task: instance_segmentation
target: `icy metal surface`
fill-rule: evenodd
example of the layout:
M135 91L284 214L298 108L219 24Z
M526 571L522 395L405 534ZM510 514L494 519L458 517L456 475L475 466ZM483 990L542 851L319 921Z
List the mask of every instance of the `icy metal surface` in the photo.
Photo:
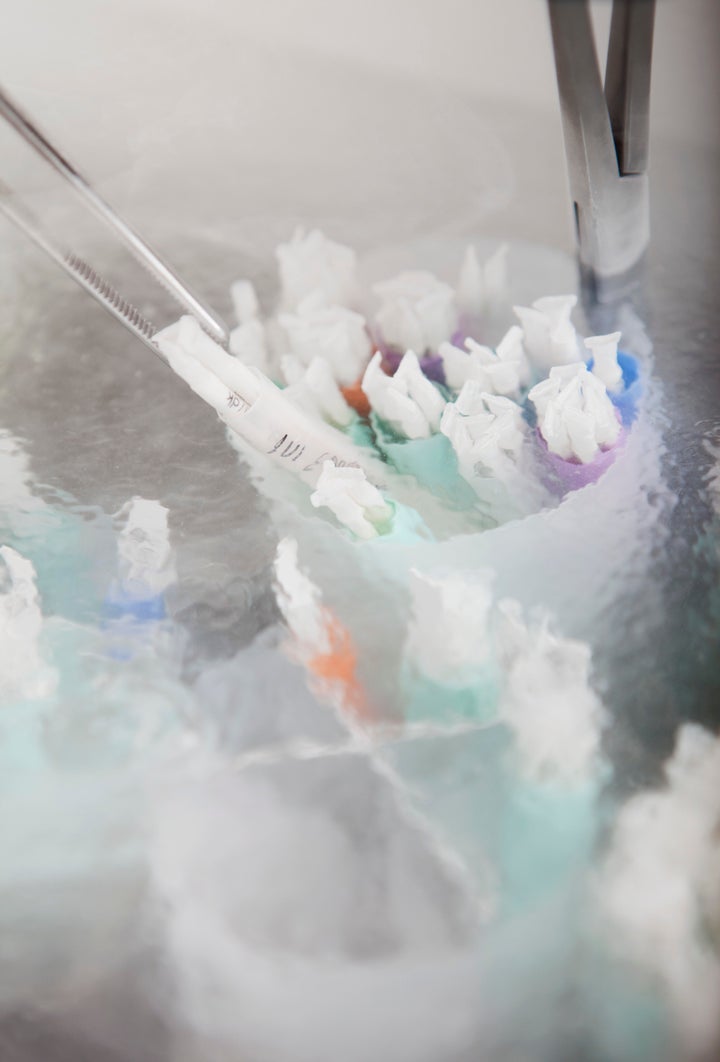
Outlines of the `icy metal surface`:
M0 930L12 975L0 979L2 1061L219 1062L224 1059L465 1062L478 1058L600 1059L614 1048L607 1021L587 1003L602 972L584 965L579 939L554 932L575 918L573 879L498 934L482 934L493 890L482 851L457 824L492 817L494 777L478 767L500 739L494 731L356 746L283 653L271 571L278 534L299 519L259 494L217 420L177 379L32 252L10 239L2 258L0 426L10 471L3 481L3 531L35 563L54 659L80 658L85 670L38 732L52 768L25 786L10 772L0 818ZM631 462L593 494L551 514L531 537L520 523L489 532L475 561L496 567L499 592L553 608L565 634L591 643L597 685L613 719L606 741L619 796L656 781L682 719L720 725L718 494L720 358L716 157L653 147L653 234L645 289L635 305L590 321L598 334L622 328L648 356L653 380L648 423L634 438ZM538 246L516 252L525 299L548 293L548 279L573 277L572 265L561 249L567 220L562 189L544 197L552 166L535 175L519 161L538 127L527 115L441 96L431 113L436 142L431 185L409 193L399 158L345 200L331 173L327 218L320 190L307 193L300 212L382 258L443 271L464 237L532 238ZM296 218L275 208L286 198L278 174L266 200L268 216L210 224L207 215L233 212L238 182L226 171L217 204L197 204L204 230L187 224L187 199L157 207L159 183L139 167L134 196L147 219L158 209L169 259L225 313L232 280L249 275L267 304L273 295L270 248ZM150 653L129 672L109 658L101 609L117 567L115 514L136 494L165 505L178 580L166 592L167 616ZM391 569L409 560L387 553L388 579L371 580L367 565L314 516L305 536L304 558L341 616L375 651L359 668L380 701L392 694L385 668L401 642L405 601L393 599ZM412 85L399 90L381 132L389 147L416 103ZM3 718L5 738L26 725L13 704ZM489 128L484 159L467 150ZM392 97L375 85L368 94L375 106ZM358 90L348 121L368 103ZM455 142L467 166L447 159Z

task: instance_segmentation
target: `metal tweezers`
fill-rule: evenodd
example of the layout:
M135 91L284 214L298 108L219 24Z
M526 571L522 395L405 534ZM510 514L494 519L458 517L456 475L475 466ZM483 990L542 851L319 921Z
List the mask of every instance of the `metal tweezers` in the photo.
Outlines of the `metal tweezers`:
M74 191L87 208L110 230L173 299L183 312L193 315L209 335L227 349L229 330L222 318L199 297L178 275L96 191L0 87L0 113L22 138ZM59 245L57 240L21 202L13 191L0 180L0 211L8 217L121 323L156 354L162 356L152 338L159 329L149 321L84 259Z
M614 0L604 88L599 70L588 0L548 0L569 176L576 221L580 267L587 286L601 299L624 289L641 262L649 240L649 207L647 170L650 73L655 0ZM100 219L172 296L183 311L193 315L209 335L227 349L229 327L91 186L1 88L0 113L23 139L75 192L96 217ZM11 190L0 181L0 210L26 233L74 279L155 353L159 353L152 339L157 329L85 260L61 246L19 202Z
M570 185L576 220L579 262L584 281L601 302L614 297L630 285L637 274L649 241L648 143L650 82L655 0L613 0L604 89L598 63L588 0L548 0L550 21Z

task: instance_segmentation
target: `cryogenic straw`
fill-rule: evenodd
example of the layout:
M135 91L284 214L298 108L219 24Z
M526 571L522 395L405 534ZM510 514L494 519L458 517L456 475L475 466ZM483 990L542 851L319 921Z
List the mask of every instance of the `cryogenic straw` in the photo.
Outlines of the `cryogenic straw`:
M297 410L261 372L253 373L226 352L230 333L222 319L199 299L134 230L127 225L49 141L0 89L0 113L43 160L79 193L82 202L95 214L147 269L152 277L172 296L181 310L191 311L177 331L176 327L160 330L82 258L60 244L44 224L20 203L5 184L0 181L0 210L26 234L125 327L188 382L247 443L315 485L326 459L338 465L359 465L357 449L339 433ZM186 322L194 322L198 334L194 335ZM191 350L181 349L187 340Z
M11 218L21 229L109 312L159 357L217 412L221 419L253 448L315 485L326 459L340 466L360 464L358 450L342 435L323 422L307 416L288 401L268 378L258 370L250 370L229 354L205 332L196 317L187 317L160 332L127 300L82 259L57 247L52 238L47 237L30 212L8 202L5 186L0 181L0 210ZM187 344L192 352L182 349Z
M245 366L226 352L204 333L195 318L187 316L156 335L154 339L173 371L216 411L219 417L251 447L294 473L315 487L327 460L340 467L355 466L380 469L380 462L368 457L344 435L320 419L309 415L289 401L282 391L259 370Z
M230 355L204 332L196 317L188 317L160 333L137 309L83 260L58 248L28 211L7 202L4 185L0 181L0 211L10 216L19 227L109 312L188 383L195 392L214 408L223 421L252 447L314 485L327 459L338 465L361 464L359 452L346 438L326 424L304 414L285 399L273 383L258 370L251 370ZM193 354L176 347L178 337L189 343Z
M191 313L201 324L205 331L225 347L228 343L229 329L219 315L197 296L175 272L140 236L92 187L38 129L0 87L0 114L37 154L74 189L86 207L110 229L116 238L130 250L133 255L177 302L183 311ZM105 292L85 283L68 258L74 257L50 248L53 244L53 240L38 240L28 229L21 215L7 197L7 189L2 188L2 208L4 213L29 235L93 295L122 321L124 317L109 306Z

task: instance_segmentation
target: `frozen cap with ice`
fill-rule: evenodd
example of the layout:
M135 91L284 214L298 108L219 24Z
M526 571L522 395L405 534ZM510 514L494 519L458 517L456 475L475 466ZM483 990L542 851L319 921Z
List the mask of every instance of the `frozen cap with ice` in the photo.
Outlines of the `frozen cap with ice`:
M319 589L301 569L298 562L298 546L296 540L289 538L282 538L278 544L274 566L277 588L277 600L285 620L298 641L300 647L314 653L328 649L328 638Z
M259 317L259 302L255 288L251 281L242 278L232 284L230 290L234 311L238 324L244 324Z
M411 616L405 648L406 654L420 671L434 681L461 685L486 664L490 654L489 619L492 603L492 575L487 572L447 574L432 576L411 568L410 574Z
M553 635L546 619L530 627L526 625L518 602L508 599L499 602L496 632L498 652L502 660L506 677L500 705L500 714L513 731L523 775L538 781L584 782L592 776L598 764L601 734L606 711L590 683L591 651L586 643Z
M592 372L605 386L610 391L616 391L622 387L623 377L622 370L617 359L618 345L622 333L618 331L610 334L587 337L584 342L587 349L591 351L593 361Z
M423 374L415 352L408 350L404 356L394 376L388 376L381 368L382 357L379 352L374 355L365 372L362 382L362 388L375 412L401 435L411 439L426 438L439 429L442 413L446 403L436 388Z
M353 249L328 239L320 230L313 230L306 234L302 228L296 230L290 242L278 246L276 251L279 267L281 287L281 306L288 310L294 309L310 294L320 291L327 305L353 306L357 300L358 286L356 275L356 257Z
M365 367L372 351L372 346L363 316L342 306L326 304L322 291L316 290L299 304L295 313L287 313L279 315L279 321L286 334L291 352L304 364L309 365L317 356L325 359L331 368L335 380L342 385L349 386L358 379Z
M577 295L545 296L534 301L531 307L514 306L514 311L522 326L524 348L536 368L546 370L554 366L568 364L579 361L581 356L578 337L570 318L571 313L577 302Z
M442 359L447 385L453 390L460 390L467 380L477 381L486 393L516 397L529 379L529 367L522 342L522 329L518 326L512 326L499 342L495 350L480 344L469 337L465 342L466 350L462 350L451 343L440 344L439 353Z
M458 458L458 464L463 475L470 478L479 471L502 479L515 470L521 452L526 431L521 408L509 398L485 393L478 382L470 380L464 385L455 403L448 403L442 417L441 430L449 439Z
M379 490L369 483L363 471L358 468L338 467L328 460L324 465L315 490L310 499L315 508L326 507L330 509L339 521L360 539L369 539L377 536L379 525L385 524L391 518L393 510L385 501Z
M308 411L337 426L346 427L351 423L354 417L353 411L344 398L336 382L331 369L327 362L321 357L314 358L308 366L303 365L294 355L285 355L281 360L281 368L288 386L283 393L286 397Z
M457 304L461 313L473 317L478 317L491 311L505 301L507 294L507 266L508 244L502 244L481 264L474 246L470 245L466 248L459 275L456 294Z
M618 952L651 974L665 993L674 1022L683 1042L682 1058L716 1058L720 1032L720 958L717 945L720 935L720 784L720 739L696 724L685 724L679 729L675 751L665 768L666 786L633 795L621 808L611 836L605 858L596 879L596 899L611 931L609 936Z
M121 576L125 582L143 587L155 593L160 593L174 580L175 574L169 537L168 511L159 501L136 496L123 506L118 515L125 522L118 538L118 550Z
M229 350L245 364L265 370L268 362L268 348L264 325L259 316L259 303L253 283L243 279L233 283L230 290L235 314L238 324L230 333L229 342Z
M412 349L421 354L438 349L440 343L450 339L457 328L458 318L455 294L452 288L427 271L407 271L399 274L395 277L375 285L373 289L380 299L381 304L375 319L385 345L403 350Z
M40 641L43 625L43 620L33 564L10 546L4 545L0 547L0 693L5 699L42 696L52 692L57 680L56 672L44 664L40 651Z
M621 427L614 408L601 381L591 374L583 363L552 368L548 378L535 386L528 395L536 408L539 430L550 451L565 460L588 464L602 450L608 448L617 441Z

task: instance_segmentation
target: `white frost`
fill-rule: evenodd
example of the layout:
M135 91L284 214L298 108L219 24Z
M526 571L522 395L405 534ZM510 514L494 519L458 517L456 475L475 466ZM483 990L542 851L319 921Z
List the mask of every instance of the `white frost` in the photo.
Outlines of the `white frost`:
M492 605L492 574L487 572L469 573L432 577L414 569L410 569L411 616L404 651L420 672L434 681L451 685L462 685L468 682L489 659L491 644L489 622Z
M530 628L525 624L519 603L506 599L498 603L498 623L496 629L499 656L504 666L505 678L499 713L513 731L523 772L529 778L539 781L583 782L592 776L599 755L601 731L605 718L603 706L590 685L591 651L585 643L556 636L551 633L546 620Z
M278 543L274 567L275 573L277 602L284 617L302 652L312 655L328 650L327 624L323 615L320 591L299 566L297 557L298 545L294 539L284 538Z
M436 351L441 343L451 338L458 325L458 317L454 291L450 286L438 280L432 273L425 271L407 271L399 274L395 277L375 285L373 289L380 299L381 304L375 318L385 343L402 350L413 349L423 354L429 351Z
M120 575L124 582L159 594L176 579L169 536L168 519L168 510L157 501L136 496L124 505L116 516L124 521L124 525L118 537L118 550L120 565Z
M318 481L316 490L311 496L311 502L316 508L323 507L329 508L340 522L360 538L368 539L378 536L377 525L385 522L392 516L392 509L385 501L379 490L370 483L361 469L357 468L335 466L331 461L326 461Z
M362 388L375 412L401 435L411 439L426 438L439 429L445 402L438 390L423 374L415 353L409 349L403 357L394 376L389 376L381 369L381 353L376 353L368 365L362 381Z
M354 384L363 372L372 351L372 344L362 315L341 306L326 305L322 292L315 291L298 305L295 313L284 313L279 316L279 322L286 334L290 350L303 364L308 365L317 357L324 358L331 368L335 379L342 385Z
M319 230L313 230L306 234L303 229L297 229L290 242L278 246L276 251L279 267L281 287L281 306L287 310L295 309L308 295L320 291L327 305L354 306L357 297L358 287L356 276L356 255L352 249L329 239Z
M523 345L530 359L538 369L545 371L555 366L569 364L581 360L578 337L570 318L571 312L577 302L577 295L545 296L535 300L530 308L518 306L512 308L520 321L523 331Z
M35 578L35 571L31 562L8 545L0 546L0 568L4 568L0 582L0 693L4 699L45 696L53 690L57 676L42 660L39 641L43 625L43 620Z
M598 336L592 336L585 339L585 347L590 350L593 358L592 374L598 378L605 386L610 391L618 390L622 383L622 371L618 363L617 356L618 343L621 337L620 331L609 334Z
M255 320L259 317L259 303L256 291L252 282L243 279L232 283L230 290L235 316L238 324L242 325Z
M187 315L155 335L154 340L175 372L185 380L193 390L217 409L217 402L212 396L216 393L222 403L225 398L222 386L218 390L216 383L237 392L249 405L259 397L262 387L258 376L236 358L230 355L204 332L194 317Z
M4 429L0 429L0 484L2 488L2 503L5 521L9 520L12 513L32 514L45 508L45 503L32 492L31 485L31 477L28 459L19 440Z
M440 429L450 441L456 453L461 474L471 480L479 474L492 475L504 480L516 471L526 432L521 408L510 399L484 392L480 383L470 380L463 387L455 403L448 403L444 410Z
M480 344L471 338L465 340L466 351L448 343L441 344L438 352L442 358L446 382L451 389L459 391L467 380L477 381L486 393L517 397L530 376L529 366L522 344L522 330L517 326L512 326L498 344L495 350Z
M483 315L505 302L507 295L507 257L509 248L507 244L501 244L486 261L481 264L474 246L470 245L466 248L459 275L456 297L459 311L475 317Z
M634 796L623 807L617 819L607 856L597 879L597 902L610 924L616 948L657 977L668 996L689 1057L706 1057L720 1034L720 960L717 949L720 938L720 739L696 724L684 724L679 731L674 753L666 766L666 787Z
M286 397L308 411L337 426L346 427L352 422L354 415L353 411L344 398L336 382L329 365L323 358L315 357L308 366L303 365L294 355L285 355L281 360L281 369L288 385L284 392Z
M616 441L620 433L620 426L614 408L601 381L591 374L583 363L552 368L549 377L530 390L529 397L537 411L539 429L551 452L566 460L575 459L583 463L591 462L601 449L606 449Z
M257 319L252 319L239 325L231 331L229 339L229 351L245 365L256 367L265 372L268 366L268 346L265 328L262 322Z
M438 683L461 685L471 681L492 661L500 666L502 677L498 714L513 734L519 773L530 781L582 786L595 776L599 762L601 733L606 713L590 683L591 651L585 643L553 635L546 619L527 625L519 602L506 598L494 605L491 571L464 571L432 576L410 569L411 616L404 652L420 672Z

